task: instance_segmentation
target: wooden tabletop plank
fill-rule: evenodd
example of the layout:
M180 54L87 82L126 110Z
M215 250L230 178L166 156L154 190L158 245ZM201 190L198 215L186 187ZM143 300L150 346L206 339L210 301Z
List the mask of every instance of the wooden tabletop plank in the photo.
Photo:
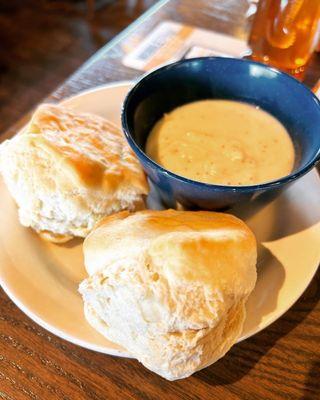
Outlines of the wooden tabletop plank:
M80 399L100 400L111 399L259 399L320 399L320 307L319 303L320 289L320 277L319 272L300 299L285 315L262 332L233 347L225 357L213 365L182 381L168 382L142 367L137 361L108 356L84 349L58 338L37 325L18 309L4 293L0 290L0 399L10 400L29 399ZM169 19L229 34L243 39L247 38L250 22L248 18L249 2L245 0L163 0L97 53L51 95L49 100L58 101L84 90L109 82L136 79L142 72L124 66L121 60L128 50L133 47L154 27L161 21ZM320 76L320 56L314 55L305 80L311 87ZM27 117L6 133L6 137L12 135Z

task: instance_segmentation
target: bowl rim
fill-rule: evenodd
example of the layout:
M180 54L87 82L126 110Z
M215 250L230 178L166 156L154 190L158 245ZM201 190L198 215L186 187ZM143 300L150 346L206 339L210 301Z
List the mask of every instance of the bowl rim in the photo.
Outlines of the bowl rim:
M126 138L130 146L137 156L152 168L159 170L162 174L167 175L176 180L181 181L185 184L195 185L200 189L211 190L209 189L232 192L240 191L247 192L279 187L285 184L293 181L304 175L312 169L320 160L320 146L312 159L302 167L295 172L275 180L253 185L226 185L212 184L194 180L182 176L168 170L149 157L136 142L130 132L126 110L131 99L142 84L152 77L167 70L174 68L179 65L197 61L207 61L249 64L253 65L257 65L282 77L301 87L301 89L311 96L317 105L320 113L320 101L316 95L305 85L290 75L273 67L251 60L225 57L211 56L209 57L200 57L189 59L185 59L174 62L155 69L144 74L138 79L133 87L129 91L126 96L122 105L121 114L121 118L122 128Z

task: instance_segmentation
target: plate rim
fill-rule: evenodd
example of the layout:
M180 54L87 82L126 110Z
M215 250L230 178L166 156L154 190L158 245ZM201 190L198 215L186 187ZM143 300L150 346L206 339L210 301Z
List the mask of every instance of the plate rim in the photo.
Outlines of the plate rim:
M108 89L112 88L130 86L134 85L137 80L138 82L138 79L134 80L124 80L112 82L108 82L108 83L96 86L92 88L89 88L79 92L78 93L64 98L59 101L54 101L53 104L64 104L71 100L73 100L81 97L84 95L86 95L104 90L104 89Z

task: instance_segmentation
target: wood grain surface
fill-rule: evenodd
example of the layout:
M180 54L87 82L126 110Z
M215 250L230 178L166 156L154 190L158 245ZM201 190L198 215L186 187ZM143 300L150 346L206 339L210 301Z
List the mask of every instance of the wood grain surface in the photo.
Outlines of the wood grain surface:
M120 32L157 1L155 0L95 0L95 11L91 17L92 11L87 9L86 0L11 0L9 1L0 1L0 134L49 94L63 81L109 40Z
M0 295L0 399L10 400L29 399L87 399L94 400L117 399L260 399L294 399L315 400L320 398L320 277L319 272L297 303L281 318L259 334L233 347L225 357L213 365L182 381L168 382L147 370L136 361L108 356L86 350L60 339L41 328L22 313L1 290ZM141 72L122 66L121 60L126 50L134 45L161 20L171 19L246 38L250 23L249 1L243 0L173 0L160 2L149 12L101 50L82 67L51 96L50 100L58 100L92 87L109 82L137 78ZM320 76L320 62L317 54L311 62L305 81L311 86ZM24 121L20 121L17 125L7 132L6 136L11 136Z

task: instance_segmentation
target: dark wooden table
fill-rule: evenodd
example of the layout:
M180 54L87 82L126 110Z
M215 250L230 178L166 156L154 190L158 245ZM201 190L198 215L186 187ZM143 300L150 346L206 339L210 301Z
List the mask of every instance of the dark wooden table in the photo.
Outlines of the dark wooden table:
M320 306L319 302L320 278L319 272L306 291L293 307L281 318L259 334L237 345L222 359L210 367L182 381L168 382L145 369L135 360L123 359L92 352L71 344L45 331L23 314L0 289L0 400L39 399L88 399L93 400L116 399L303 399L320 399ZM160 2L96 54L52 95L51 99L58 100L92 87L109 82L133 79L139 76L142 72L122 66L121 60L127 46L138 42L160 21L169 19L219 31L246 39L250 23L248 16L249 2L245 0L168 0ZM320 76L320 59L316 54L311 61L305 82L311 86ZM23 119L4 136L11 136L24 121Z

